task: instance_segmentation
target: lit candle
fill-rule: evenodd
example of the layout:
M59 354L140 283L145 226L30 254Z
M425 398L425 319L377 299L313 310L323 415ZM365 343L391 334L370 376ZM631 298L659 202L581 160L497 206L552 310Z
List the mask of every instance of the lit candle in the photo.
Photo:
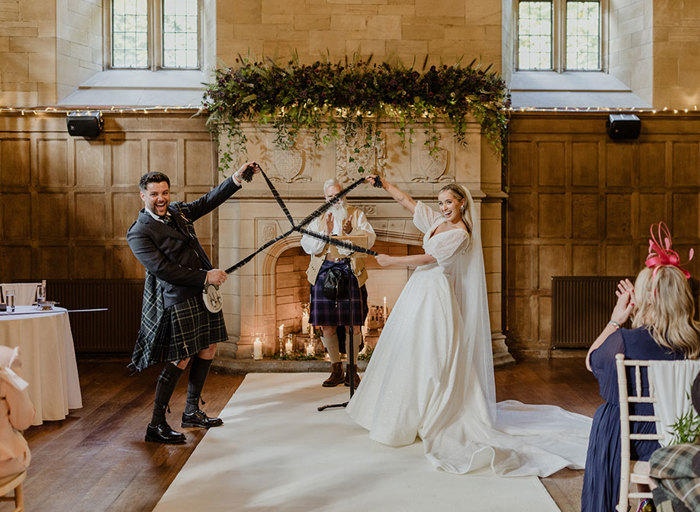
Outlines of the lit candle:
M279 338L283 338L284 336L284 324L281 324L279 327Z
M287 355L291 355L293 351L293 345L291 337L289 338L288 338L285 344L285 352Z
M383 299L383 315L385 321L387 317L387 304L386 295Z
M302 333L306 333L308 329L309 321L309 316L306 310L305 310L302 315Z
M259 337L257 337L254 342L254 360L261 360L263 356L262 353L262 343Z
M315 354L315 349L313 341L306 344L306 355L309 356L314 356Z

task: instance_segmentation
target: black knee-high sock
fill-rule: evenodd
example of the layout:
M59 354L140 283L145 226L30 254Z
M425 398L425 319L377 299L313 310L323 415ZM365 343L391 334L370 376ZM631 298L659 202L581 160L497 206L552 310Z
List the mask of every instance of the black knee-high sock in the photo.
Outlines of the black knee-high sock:
M200 396L212 362L211 360L194 357L191 368L190 367L185 413L190 414L199 409L199 404Z
M183 370L171 363L166 364L159 377L157 383L151 425L156 426L165 420L165 413L174 390Z

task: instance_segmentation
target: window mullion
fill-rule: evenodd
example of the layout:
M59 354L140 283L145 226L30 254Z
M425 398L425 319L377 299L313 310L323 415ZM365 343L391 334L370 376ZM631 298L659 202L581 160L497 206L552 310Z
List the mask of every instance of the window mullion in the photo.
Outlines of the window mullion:
M553 65L554 71L560 73L564 71L565 67L566 43L566 0L554 0L553 4L554 12L553 18L554 22L553 41Z

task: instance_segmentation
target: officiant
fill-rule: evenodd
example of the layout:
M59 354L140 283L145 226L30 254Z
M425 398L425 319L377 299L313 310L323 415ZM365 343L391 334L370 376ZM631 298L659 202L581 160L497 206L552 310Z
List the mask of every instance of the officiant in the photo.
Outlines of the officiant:
M323 241L308 235L303 235L301 245L304 251L312 257L306 274L310 283L310 302L311 306L310 323L322 329L322 341L329 355L331 366L330 376L323 383L323 387L333 387L343 383L350 386L350 378L354 378L354 386L358 387L360 380L356 366L361 338L360 328L363 324L368 313L367 292L366 288L367 272L362 255L343 248L336 247ZM327 236L348 237L356 244L368 248L372 247L377 236L362 209L347 205L344 198L329 209L325 214L313 220L307 229ZM340 358L340 349L337 331L342 325L353 329L353 357L355 365L354 377L349 372L344 372ZM339 278L346 283L346 298L342 300L334 300L325 295L323 289L327 279ZM336 179L329 179L324 184L323 190L326 201L331 201L341 190L341 186Z

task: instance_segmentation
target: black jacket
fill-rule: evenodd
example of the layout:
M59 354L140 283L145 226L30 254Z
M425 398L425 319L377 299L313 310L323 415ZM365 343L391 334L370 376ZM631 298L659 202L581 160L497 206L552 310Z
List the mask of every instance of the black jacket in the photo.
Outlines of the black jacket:
M159 280L163 291L164 307L168 307L185 301L201 292L205 282L207 271L214 268L197 238L193 226L194 221L205 215L223 203L240 188L229 178L205 195L190 203L174 202L167 207L178 228L167 225L153 218L145 209L141 210L137 219L127 231L127 241L133 253L149 272Z

